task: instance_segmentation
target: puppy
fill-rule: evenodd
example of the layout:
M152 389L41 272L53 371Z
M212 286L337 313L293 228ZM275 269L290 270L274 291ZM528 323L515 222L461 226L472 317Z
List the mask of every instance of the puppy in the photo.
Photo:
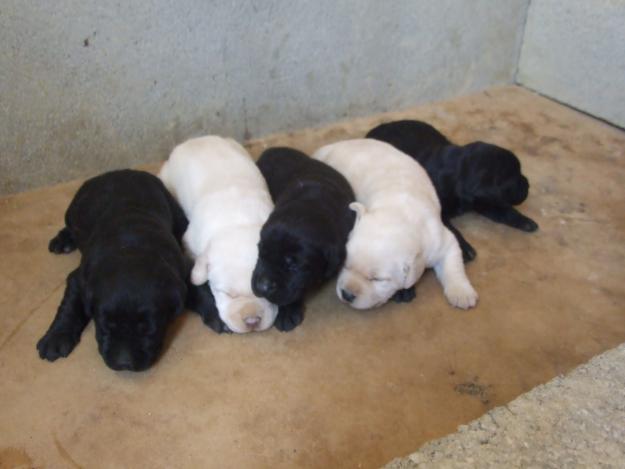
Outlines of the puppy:
M354 190L357 201L349 205L357 214L356 222L348 240L346 261L337 281L337 296L358 310L379 306L392 298L398 301L410 301L415 296L415 284L427 267L433 267L449 302L454 306L466 309L476 305L478 296L466 276L459 246L454 236L441 222L440 205L433 186L426 173L418 163L389 144L371 139L354 139L331 144L318 149L312 157L332 166L344 175Z
M187 221L181 209L157 177L142 171L123 170L106 173L85 182L76 194L65 215L66 226L49 242L49 250L54 253L68 253L78 248L82 255L80 266L68 275L67 284L61 304L49 329L36 346L42 359L53 361L68 355L78 343L82 332L90 319L94 320L96 337L99 351L107 365L114 370L143 371L153 364L161 351L167 327L173 317L183 311L186 293L185 278L188 272L180 243Z
M252 294L251 279L258 255L258 244L261 228L267 219L273 207L270 195L262 175L245 149L233 140L212 135L189 140L176 147L162 168L159 176L179 201L189 220L189 226L183 238L183 243L195 261L191 276L192 284L199 285L209 281L220 317L230 331L240 333L264 330L272 326L277 314L277 306Z
M303 320L301 303L305 293L335 275L345 259L345 243L354 223L354 212L349 209L349 204L356 200L348 181L333 168L296 150L288 148L272 148L264 151L257 163L267 182L275 207L261 231L259 247L259 256L252 279L252 288L255 294L281 306L276 322L276 327L283 331L291 330Z
M521 172L521 166L517 157L511 152L503 148L483 142L475 142L462 146L453 145L447 138L427 123L409 120L404 120L379 125L367 133L367 137L387 142L403 152L411 156L423 166L431 179L441 202L443 222L455 235L461 247L465 262L475 258L476 254L474 249L451 223L449 219L469 211L475 211L495 221L528 232L536 231L539 227L534 221L518 212L513 206L522 203L527 197L529 189L529 181Z

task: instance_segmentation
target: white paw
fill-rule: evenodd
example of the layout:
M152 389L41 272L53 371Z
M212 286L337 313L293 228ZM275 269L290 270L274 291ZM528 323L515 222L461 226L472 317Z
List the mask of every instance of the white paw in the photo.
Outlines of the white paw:
M445 295L450 304L457 308L466 309L472 308L477 304L478 294L468 282L466 283L462 283L454 284L445 289Z

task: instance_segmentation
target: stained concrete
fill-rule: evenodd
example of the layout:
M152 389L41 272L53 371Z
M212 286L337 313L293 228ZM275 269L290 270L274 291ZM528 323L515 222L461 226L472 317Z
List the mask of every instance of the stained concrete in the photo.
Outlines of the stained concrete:
M21 460L38 467L305 467L377 467L446 434L562 373L625 341L625 133L520 88L507 87L395 113L342 122L327 127L273 136L249 143L254 155L270 144L290 144L305 150L342 138L363 135L368 128L386 119L409 117L427 119L459 143L480 139L509 147L519 156L532 185L529 199L519 208L538 222L541 230L531 235L468 214L456 223L479 253L466 270L481 297L477 309L465 312L449 307L433 274L428 271L417 287L417 297L411 304L391 304L374 311L360 313L338 303L331 284L309 299L305 322L292 333L269 332L243 336L215 335L195 315L184 315L176 325L167 352L153 369L138 375L106 369L97 352L91 325L71 356L51 364L38 359L34 344L46 330L60 300L65 276L78 264L79 255L54 256L46 251L47 241L61 225L63 213L79 182L74 182L0 199L0 240L3 256L0 272L0 448L0 461Z
M0 195L96 174L103 170L163 160L173 145L191 136L208 133L227 134L240 140L388 110L392 110L472 92L494 85L512 83L517 65L524 17L529 0L441 0L434 2L359 0L320 0L313 2L274 0L221 1L217 0L144 0L137 2L103 2L95 0L24 1L4 0L0 9Z
M517 78L518 83L625 128L625 48L622 44L625 37L625 0L532 0L528 12Z
M565 377L558 377L546 384L538 387L502 407L495 408L479 419L459 428L458 432L436 441L428 443L408 457L397 459L385 466L385 469L445 468L518 468L539 467L544 468L581 467L622 468L625 461L625 344L601 355L575 370Z

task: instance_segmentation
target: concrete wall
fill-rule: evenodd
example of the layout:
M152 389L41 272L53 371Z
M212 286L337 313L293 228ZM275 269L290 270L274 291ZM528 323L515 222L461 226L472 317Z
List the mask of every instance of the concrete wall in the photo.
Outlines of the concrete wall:
M518 80L523 85L625 128L625 0L532 0L528 13L527 24L519 67Z
M420 1L341 0L293 1L146 0L129 2L82 0L4 0L0 11L0 193L17 191L115 168L164 159L174 144L194 134L219 133L242 139L392 109L397 109L513 81L528 0L454 0Z

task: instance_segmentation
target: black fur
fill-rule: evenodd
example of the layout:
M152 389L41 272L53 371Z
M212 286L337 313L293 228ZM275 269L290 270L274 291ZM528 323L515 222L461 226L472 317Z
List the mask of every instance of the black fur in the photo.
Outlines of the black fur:
M52 361L68 355L76 346L87 323L93 318L99 351L107 365L113 369L144 370L151 366L159 356L167 328L172 318L183 310L187 292L186 279L189 268L179 243L188 223L182 210L157 177L143 171L121 170L106 173L85 182L77 192L65 215L66 226L49 242L49 251L56 253L66 253L78 248L82 254L80 266L69 274L63 300L49 329L36 345L41 358Z
M276 207L262 229L259 247L259 257L252 279L253 292L280 306L276 324L277 329L285 331L293 329L303 320L303 298L306 292L334 276L342 265L346 256L345 247L348 235L354 225L355 213L347 206L356 199L348 181L333 168L294 149L280 147L266 150L258 161L258 166L266 180Z
M510 151L495 145L477 141L463 146L454 145L443 135L427 123L410 120L405 120L382 124L369 131L365 137L384 141L391 144L401 151L411 156L424 167L433 183L442 206L442 220L458 239L465 262L475 258L476 254L474 249L451 223L450 218L471 211L475 211L495 221L528 232L537 230L538 226L534 221L518 212L513 206L522 203L527 197L529 189L529 181L521 172L521 166L517 157Z

